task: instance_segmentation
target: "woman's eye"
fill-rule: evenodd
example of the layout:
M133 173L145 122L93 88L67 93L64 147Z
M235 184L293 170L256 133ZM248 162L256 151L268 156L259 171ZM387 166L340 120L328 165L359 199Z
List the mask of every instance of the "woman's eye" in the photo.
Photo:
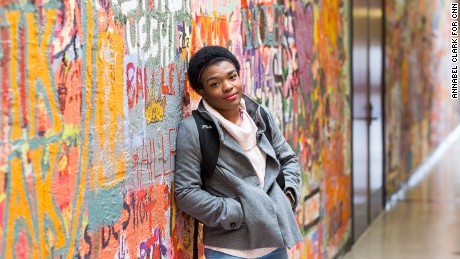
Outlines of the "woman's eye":
M229 78L232 80L235 80L237 77L237 75L233 75Z
M210 87L211 86L213 88L217 87L219 84L217 82L211 83Z

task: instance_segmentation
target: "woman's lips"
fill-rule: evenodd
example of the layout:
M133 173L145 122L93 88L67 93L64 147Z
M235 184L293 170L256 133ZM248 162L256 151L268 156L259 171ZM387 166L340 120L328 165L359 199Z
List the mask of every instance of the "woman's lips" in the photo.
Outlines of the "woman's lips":
M237 93L233 93L235 94L232 94L224 98L225 99L230 101L235 99L237 97Z

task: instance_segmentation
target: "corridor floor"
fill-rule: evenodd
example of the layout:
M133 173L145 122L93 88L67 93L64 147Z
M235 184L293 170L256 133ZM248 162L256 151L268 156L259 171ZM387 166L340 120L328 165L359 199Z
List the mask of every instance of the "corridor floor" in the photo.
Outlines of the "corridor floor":
M434 166L419 184L408 190L395 206L378 217L370 227L358 240L348 253L343 258L348 259L391 259L395 258L414 259L460 259L460 139L457 139L434 165Z

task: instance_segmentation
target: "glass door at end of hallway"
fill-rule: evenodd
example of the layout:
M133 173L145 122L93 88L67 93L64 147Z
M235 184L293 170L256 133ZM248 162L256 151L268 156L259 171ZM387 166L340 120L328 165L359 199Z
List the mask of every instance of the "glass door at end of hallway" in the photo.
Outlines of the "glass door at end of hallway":
M352 179L353 183L353 238L355 242L373 220L384 209L384 201L383 192L384 188L383 175L383 112L382 108L383 66L383 0L370 1L362 0L354 0L352 11L352 47L353 109L353 138L353 175Z

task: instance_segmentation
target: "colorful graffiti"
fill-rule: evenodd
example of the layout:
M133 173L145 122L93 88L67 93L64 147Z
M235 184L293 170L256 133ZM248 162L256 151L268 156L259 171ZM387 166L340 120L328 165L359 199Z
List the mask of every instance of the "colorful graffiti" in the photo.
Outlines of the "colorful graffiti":
M386 183L388 196L398 190L416 168L433 150L440 142L460 121L460 112L458 104L449 98L449 89L448 74L450 61L448 55L450 35L450 1L387 1L385 6L386 14L386 66L385 91L387 97L385 101L386 125L385 143L386 147Z
M192 33L192 53L203 45L217 44L229 47L239 58L243 68L241 73L246 93L270 108L287 138L299 155L303 170L304 204L298 208L298 222L302 227L305 237L304 241L291 251L291 258L332 258L344 245L350 235L350 200L349 191L351 187L350 146L350 111L349 94L350 90L348 64L349 60L348 3L341 1L325 1L319 4L312 1L223 1L213 5L192 4L191 10L195 21L191 32L200 31L199 37ZM230 17L228 28L222 28L218 17ZM200 99L192 93L190 98L192 104ZM215 35L215 28L225 31L220 36ZM201 36L204 32L208 33L205 42ZM226 43L222 37L228 34L229 38ZM202 13L212 14L202 19Z
M318 2L309 0L275 1L217 0L213 1L163 0L20 1L12 0L0 3L0 108L0 257L35 258L75 257L82 258L189 258L191 254L192 225L189 217L176 210L173 198L175 145L178 122L198 104L199 96L190 90L186 78L186 67L189 56L204 45L222 45L232 50L241 62L244 91L273 111L282 130L298 154L302 165L303 196L296 215L305 239L290 251L292 258L331 258L342 248L350 236L350 145L349 60L348 1L335 0Z

